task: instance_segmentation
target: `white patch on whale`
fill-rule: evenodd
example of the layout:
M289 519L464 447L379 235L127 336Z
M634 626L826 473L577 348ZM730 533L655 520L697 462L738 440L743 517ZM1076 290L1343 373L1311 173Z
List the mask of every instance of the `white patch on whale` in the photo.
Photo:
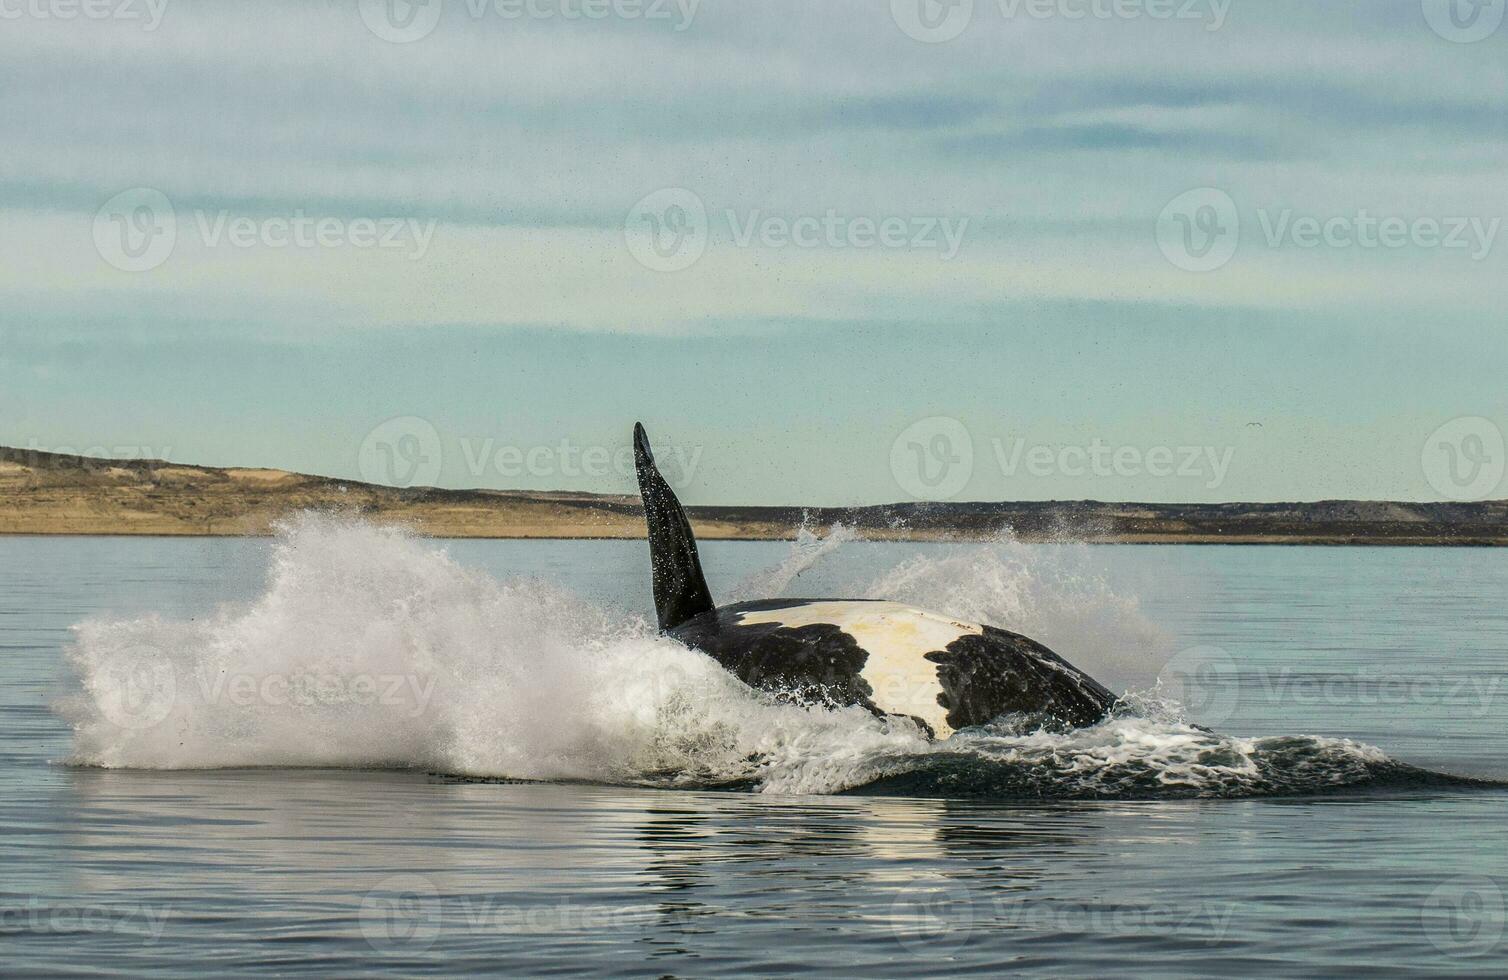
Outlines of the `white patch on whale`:
M925 658L926 653L942 651L965 634L983 635L983 626L962 622L895 601L817 601L780 608L739 613L739 625L774 624L788 628L827 624L836 626L855 639L868 656L860 674L873 690L872 701L885 713L915 716L930 724L939 739L950 737L954 730L947 722L945 709L938 700L944 692L938 673L939 665Z

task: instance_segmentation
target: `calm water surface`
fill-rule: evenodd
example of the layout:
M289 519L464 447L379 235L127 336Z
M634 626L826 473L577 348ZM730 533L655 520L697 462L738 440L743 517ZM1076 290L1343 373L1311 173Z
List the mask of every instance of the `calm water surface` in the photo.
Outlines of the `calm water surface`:
M1223 799L1013 801L680 790L569 784L478 784L411 772L297 768L157 771L71 767L72 732L52 706L78 690L64 657L78 621L157 616L198 621L224 602L252 602L267 589L269 541L0 538L0 975L126 972L427 975L472 972L536 975L987 975L1013 968L1041 974L1502 975L1508 968L1503 896L1508 893L1508 795L1499 789L1391 784L1345 794ZM1508 555L1501 551L1203 547L1075 548L1072 566L1123 599L1211 675L1221 730L1245 736L1318 735L1366 741L1401 762L1440 772L1508 780ZM649 610L642 543L458 542L447 546L457 562L503 580L522 575L564 585L617 616ZM789 591L820 596L944 548L849 544L804 572ZM703 551L716 593L787 556L786 545L710 544ZM1042 638L1076 660L1062 635Z

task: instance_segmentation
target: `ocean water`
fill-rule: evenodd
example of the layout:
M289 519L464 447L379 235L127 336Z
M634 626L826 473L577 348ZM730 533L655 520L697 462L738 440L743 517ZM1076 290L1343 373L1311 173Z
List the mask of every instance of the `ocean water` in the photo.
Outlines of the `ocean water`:
M622 975L626 976L1047 974L1502 975L1508 962L1508 638L1508 554L1492 550L1082 546L868 544L839 533L789 544L705 543L702 554L714 592L723 601L762 595L890 597L1031 634L1117 690L1130 692L1126 711L1095 729L1063 734L1003 723L930 745L908 724L782 703L743 688L702 657L654 635L643 542L437 542L327 518L304 517L275 539L0 538L0 975L179 973Z

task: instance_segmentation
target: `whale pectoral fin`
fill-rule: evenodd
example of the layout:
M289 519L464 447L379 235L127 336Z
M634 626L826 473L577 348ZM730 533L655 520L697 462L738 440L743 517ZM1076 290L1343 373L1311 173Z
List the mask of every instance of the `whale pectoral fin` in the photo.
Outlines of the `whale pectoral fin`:
M653 590L659 627L663 631L671 630L696 616L713 610L714 605L701 568L695 538L688 519L678 499L657 469L643 424L636 424L634 431L635 460L651 553Z
M948 711L948 724L956 729L984 724L1004 714L1019 714L1049 719L1074 727L1092 726L1105 718L1119 699L1108 689L1041 644L1022 635L987 626L979 634L965 634L942 651L925 655L939 666L938 674Z

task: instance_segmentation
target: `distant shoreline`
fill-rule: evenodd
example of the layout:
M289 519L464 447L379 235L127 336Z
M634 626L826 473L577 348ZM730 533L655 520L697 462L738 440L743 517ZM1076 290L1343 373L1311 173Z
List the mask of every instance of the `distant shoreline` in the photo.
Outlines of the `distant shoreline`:
M378 523L402 525L435 538L510 540L633 540L645 536L637 497L566 492L400 489L274 470L202 467L150 460L107 460L0 447L0 536L252 537L269 535L277 521L304 510L338 511ZM705 540L778 541L794 539L801 529L845 525L862 541L966 542L994 539L1005 529L1021 542L1150 545L1497 547L1508 545L1508 501L1437 503L1370 501L1197 504L1008 501L1004 502L904 503L857 507L711 506L687 508L698 535Z
M1494 548L1508 546L1508 535L1501 539L1419 538L1385 537L1368 538L1355 536L1345 538L1277 536L1243 536L1227 538L1164 536L1075 536L1067 533L1057 537L1011 535L1014 541L1030 544L1103 546L1112 547L1222 546L1243 547L1361 547L1394 548L1427 547L1462 548ZM273 528L249 532L187 531L30 531L0 527L0 538L70 538L211 539L269 539L278 536ZM408 527L428 538L439 540L532 541L643 541L645 535L573 535L486 533L458 534L434 534L406 523L363 514L362 518L380 524ZM857 534L855 543L921 543L926 544L983 543L999 536L969 533L899 536ZM702 534L701 526L694 521L702 541L755 543L797 541L799 527L784 535L758 536L720 536L716 533Z

